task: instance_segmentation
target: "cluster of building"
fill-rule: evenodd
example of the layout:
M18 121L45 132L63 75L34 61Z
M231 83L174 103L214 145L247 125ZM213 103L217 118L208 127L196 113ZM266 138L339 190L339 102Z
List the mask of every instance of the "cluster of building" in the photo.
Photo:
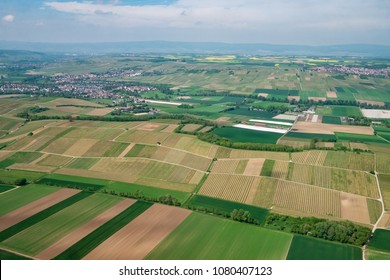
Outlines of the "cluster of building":
M16 84L10 83L12 84L4 84L0 85L0 93L35 93L42 92L42 90L39 86L25 85L20 84Z
M322 72L339 73L355 75L376 76L374 77L390 78L390 69L389 67L385 68L378 68L378 69L359 67L351 67L345 66L339 65L341 66L322 67L324 66L312 68L309 70L313 71Z

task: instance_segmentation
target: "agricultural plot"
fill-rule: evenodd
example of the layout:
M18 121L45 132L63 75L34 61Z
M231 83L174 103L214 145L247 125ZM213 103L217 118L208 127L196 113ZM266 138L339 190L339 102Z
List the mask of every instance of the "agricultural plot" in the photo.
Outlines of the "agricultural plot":
M297 183L280 180L277 186L273 203L277 207L301 212L302 213L308 213L314 215L336 217L342 218L341 217L340 193L335 191L308 186Z
M148 122L143 124L142 124L136 127L137 130L154 131L160 131L167 127L167 125L156 123Z
M366 259L371 260L390 260L390 253L386 252L369 249L367 249L366 252Z
M60 190L36 200L9 213L5 215L0 217L0 232L30 217L47 208L52 206L57 203L70 197L79 192L80 191L68 189L60 189Z
M72 138L60 138L52 142L46 147L42 150L44 152L62 155L63 154L77 142L79 140Z
M355 170L369 171L373 171L375 168L375 158L373 154L361 154L345 152L341 152L329 151L326 155L325 161L323 163L324 166L343 168Z
M35 181L44 175L44 173L27 171L21 170L4 170L0 169L0 176L2 183L7 184L15 184L16 180L22 179L26 179L30 183Z
M389 175L382 174L378 175L379 182L382 195L385 206L385 210L390 210L390 175Z
M15 187L11 185L1 184L0 185L0 194L11 190L15 188Z
M323 116L322 119L322 123L329 124L341 125L341 121L340 117L330 116Z
M194 260L198 259L207 260L224 259L228 260L271 259L285 259L292 239L292 235L286 233L273 231L251 225L236 222L229 220L209 216L196 213L193 213L180 225L151 252L146 258L151 260L158 259L169 259ZM251 242L246 241L251 240Z
M335 133L338 141L346 141L362 143L373 144L385 144L388 143L384 140L374 135L357 134L350 132L352 133L346 133L339 132Z
M214 154L211 153L213 145L199 140L196 137L192 136L178 135L174 134L170 134L170 136L161 144L164 146L182 150L199 155L207 157L214 157Z
M256 189L259 183L260 178L256 177L235 175L215 174L210 174L204 183L199 192L199 194L213 197L222 199L244 203L248 200L253 200L253 198L247 196L253 193L252 188Z
M378 228L389 229L390 229L390 212L385 212L382 217L378 224Z
M75 141L72 146L71 146L65 151L64 152L65 155L72 156L81 156L85 153L93 146L99 141L95 139L80 139L76 141Z
M182 129L182 131L189 132L193 132L199 130L202 126L203 125L193 124L186 124Z
M142 259L160 243L167 236L179 225L184 221L191 212L187 210L173 207L155 204L143 213L113 235L83 258L95 260L100 259L121 260ZM148 221L146 225L144 221Z
M360 195L374 198L378 198L379 196L376 184L375 177L365 172L352 170L348 170L300 164L291 164L290 166L291 170L287 179L296 182L342 191Z
M266 159L264 163L260 174L261 176L265 176L270 177L272 175L272 171L274 167L275 163L275 161L274 160Z
M71 232L38 254L35 258L42 259L51 259L57 256L73 245L79 241L84 237L88 235L121 213L137 201L130 199L125 199L113 205L113 206L80 227Z
M259 158L263 158L275 160L288 161L289 159L289 155L288 153L280 152L276 152L258 151L242 150L232 149L230 152L229 157L233 159L240 159Z
M345 133L356 134L369 135L373 135L373 129L370 127L361 126L343 125L336 125L321 123L304 122L300 121L295 123L293 127L293 131L302 133L323 134L332 134L336 132Z
M289 146L295 148L306 149L310 147L311 145L311 140L309 139L295 138L284 136L278 140L277 144Z
M36 160L42 156L42 154L37 152L16 152L7 158L1 161L0 164L0 168L6 168L14 164L19 163L30 163L35 160Z
M85 127L81 128L77 128L73 129L64 136L64 137L69 138L85 139L106 140L106 141L115 139L118 136L124 132L124 130L122 129L98 128L100 127L94 128L96 127Z
M324 163L327 156L328 151L319 151L314 150L310 151L306 151L297 153L292 153L292 161L295 163L299 163L313 165L317 165L322 166Z
M30 260L32 259L18 254L13 253L3 250L0 249L0 260Z
M82 156L87 157L116 157L120 155L125 149L128 145L128 143L123 143L111 141L101 141L97 142L86 151Z
M275 161L274 165L272 170L271 177L282 179L286 179L289 173L289 169L290 163L285 161Z
M152 206L152 203L140 201L137 201L129 207L101 226L87 235L57 256L53 259L81 259L102 243L107 239L125 226L150 207Z
M55 167L47 166L42 166L31 164L24 164L20 163L18 164L14 164L8 167L7 168L11 170L18 170L29 171L38 172L42 172L46 173L51 172L55 169Z
M34 201L58 191L58 188L48 186L31 184L31 185L26 186L18 188L10 192L4 193L0 195L1 208L0 209L0 217L7 214Z
M75 158L77 159L73 159L70 163L65 166L68 168L79 169L83 169L87 170L93 167L99 160L98 158Z
M375 224L378 220L380 217L382 213L382 205L380 201L367 198L367 205L369 213L370 220L371 224ZM386 216L385 214L384 216Z
M280 133L267 132L263 131L258 131L243 129L232 127L224 127L222 128L218 128L213 131L213 133L220 136L231 140L236 142L251 143L261 143L276 144L281 135Z
M160 132L146 131L136 130L132 130L124 133L117 138L117 141L131 143L154 144L162 143L170 134L168 133Z
M228 160L222 159L214 162L211 171L213 173L237 174L243 174L243 172L247 164L248 160Z
M290 260L362 260L362 250L357 247L319 239L298 235L294 235L288 254L287 259Z
M273 205L274 198L278 181L277 179L271 178L262 177L258 186L255 190L255 193L250 197L254 197L251 201L247 200L246 203L265 208L271 208Z
M362 113L358 107L350 106L327 106L325 107L317 107L316 113L320 115L328 116L341 117L348 117L346 116L353 117L363 117Z
M390 174L390 154L386 153L378 152L374 155L376 156L376 161L377 171L380 173L385 173Z
M2 242L2 246L30 255L35 255L45 249L58 240L82 225L100 214L122 199L121 198L100 194L94 194L70 206L38 223Z
M35 164L45 166L50 166L59 167L65 165L70 161L73 159L70 157L55 155L47 154L47 156L43 157Z
M370 240L368 244L368 248L371 249L382 251L389 253L390 253L390 231L388 230L380 229L376 229L373 236Z
M341 218L344 219L364 224L371 224L370 214L366 197L359 196L342 192L341 192L340 196L341 202Z

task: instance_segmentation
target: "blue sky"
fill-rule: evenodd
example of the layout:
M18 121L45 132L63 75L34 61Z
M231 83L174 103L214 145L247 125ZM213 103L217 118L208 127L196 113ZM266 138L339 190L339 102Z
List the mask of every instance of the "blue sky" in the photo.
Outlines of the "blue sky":
M307 44L311 45L365 43L390 45L390 0L384 0L274 0L109 0L91 0L87 1L71 0L44 1L40 0L0 0L0 40L47 42L100 42L157 40L199 42L260 43L283 44Z

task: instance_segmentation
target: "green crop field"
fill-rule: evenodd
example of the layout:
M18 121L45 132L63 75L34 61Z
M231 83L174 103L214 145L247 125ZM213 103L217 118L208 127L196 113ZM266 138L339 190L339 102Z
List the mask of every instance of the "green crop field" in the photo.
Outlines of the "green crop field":
M249 212L251 217L257 220L261 224L263 224L269 212L268 209L261 208L240 203L229 201L219 199L200 195L195 195L188 204L191 207L195 207L199 209L199 210L206 209L211 212L218 214L230 214L235 209L242 209Z
M209 260L216 259L241 260L252 259L285 259L292 239L292 235L281 232L272 231L263 228L219 218L196 213L193 213L181 224L165 239L145 258L150 259L181 259L185 260L198 259Z
M0 184L0 193L1 193L14 189L14 186L10 185L2 184Z
M275 161L273 160L266 159L264 163L262 168L261 173L260 175L262 176L266 176L270 177L272 175L272 171L275 164Z
M289 260L362 260L362 252L361 248L354 246L332 242L299 235L294 235L287 258Z
M327 106L325 107L317 107L316 113L320 115L326 116L341 117L349 117L347 116L354 117L363 117L362 113L358 107L350 106Z
M390 210L390 175L384 174L379 174L378 177L381 191L386 210Z
M42 154L35 152L17 152L4 160L0 162L0 168L5 168L13 164L18 163L29 163L39 158Z
M53 259L61 260L62 259L66 260L73 259L81 259L112 235L118 231L145 211L153 204L151 203L139 201L132 205L112 219L107 222L89 234L57 256Z
M368 248L371 249L382 251L384 251L390 253L390 230L378 229L376 229L373 236L370 240L368 244Z
M21 187L9 192L0 195L0 205L1 203L0 212L0 217L27 204L32 202L40 198L50 194L58 190L58 188L49 186L41 185L29 185L27 186Z
M290 138L303 139L320 139L326 142L329 141L335 141L336 139L337 138L333 135L329 134L318 134L308 133L292 132L288 132L285 136Z
M2 242L3 246L31 255L34 255L40 252L75 229L92 219L121 200L121 198L100 194L94 194L54 214L42 221L33 225L27 229Z
M386 252L385 252L369 249L366 250L367 258L369 260L390 260L390 253Z
M68 164L65 166L68 168L79 169L83 169L87 170L97 163L100 160L96 158L77 158L73 160Z
M31 259L20 255L3 250L0 249L0 260L29 260Z
M344 133L336 132L335 134L337 138L337 141L349 141L354 142L371 143L375 144L376 143L387 143L387 142L374 135L353 134L349 133Z
M224 137L236 142L253 143L264 143L275 144L282 135L278 133L258 131L243 129L232 127L225 127L221 128L217 128L212 132L222 137Z
M1 170L0 168L0 179L1 183L8 184L12 185L17 180L25 178L30 183L35 181L45 175L45 173L20 170Z
M340 117L330 116L323 116L322 121L322 123L329 124L341 124L341 120Z

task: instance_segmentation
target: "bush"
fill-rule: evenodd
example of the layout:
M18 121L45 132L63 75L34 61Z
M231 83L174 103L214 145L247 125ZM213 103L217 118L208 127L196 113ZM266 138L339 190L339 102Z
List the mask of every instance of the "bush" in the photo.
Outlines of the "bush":
M20 186L28 185L27 184L27 180L26 178L23 178L15 180L15 185Z

